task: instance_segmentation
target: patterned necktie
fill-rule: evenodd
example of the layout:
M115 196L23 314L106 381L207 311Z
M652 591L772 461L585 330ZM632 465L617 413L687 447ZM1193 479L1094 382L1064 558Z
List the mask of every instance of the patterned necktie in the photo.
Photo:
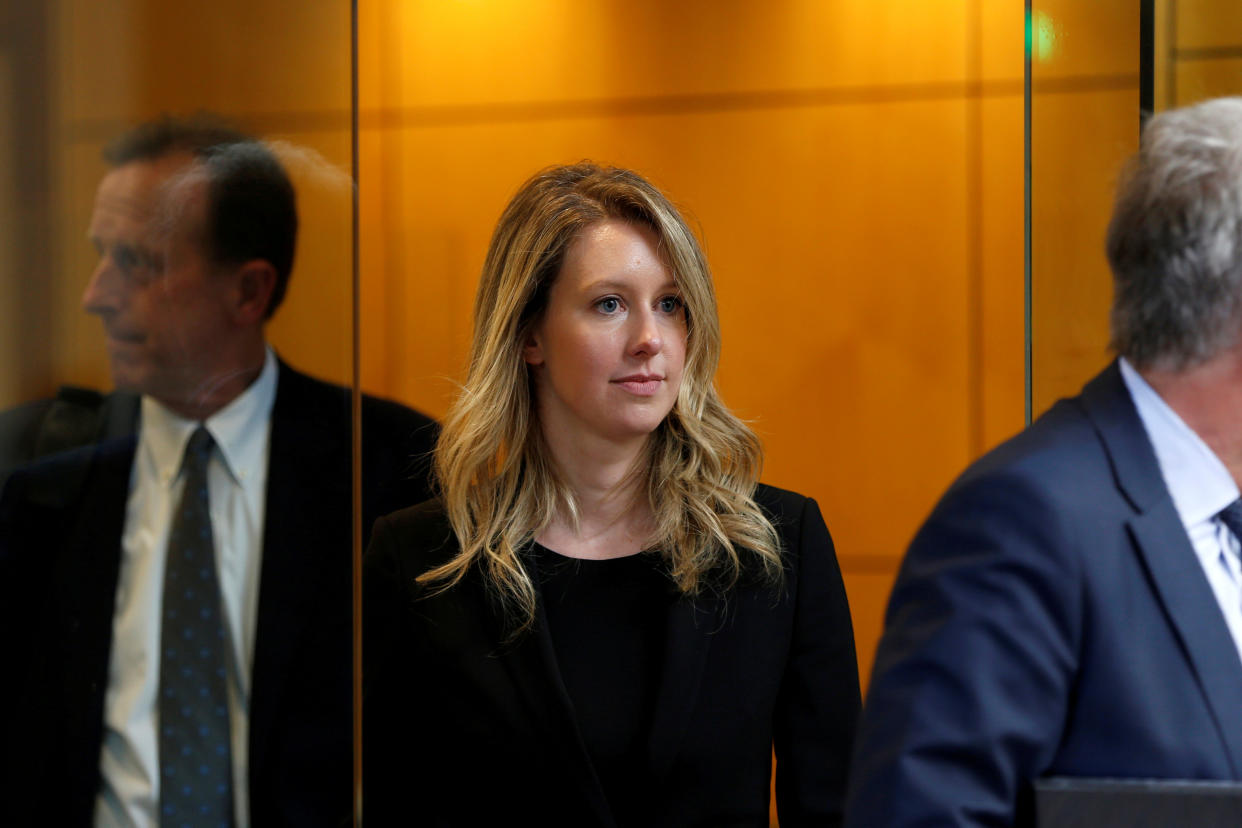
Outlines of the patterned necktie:
M215 443L206 429L200 425L189 440L183 464L184 490L171 522L163 592L160 662L159 739L161 825L167 828L233 825L231 742L226 677L226 644L209 509L207 467Z
M1232 502L1217 515L1235 536L1242 542L1242 498Z

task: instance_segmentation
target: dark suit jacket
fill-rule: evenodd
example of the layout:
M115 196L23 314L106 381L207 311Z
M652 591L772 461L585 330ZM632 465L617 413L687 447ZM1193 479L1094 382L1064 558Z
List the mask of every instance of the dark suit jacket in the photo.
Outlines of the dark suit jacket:
M121 393L104 394L95 390L63 385L56 397L28 402L0 413L0 492L10 472L39 459L92 444L130 436L135 430L139 408L139 397L133 394Z
M855 826L1004 825L1029 823L1032 779L1045 776L1242 779L1242 661L1169 495L1142 424L1115 363L1085 387L1080 397L1060 402L1028 429L975 464L948 491L910 546L890 601L852 768L847 824Z
M0 500L0 649L8 676L0 693L1 732L0 801L6 824L89 825L97 792L113 614L136 425L131 418L130 433L49 457L13 473ZM352 810L351 548L351 434L348 390L312 379L281 364L273 412L250 714L249 775L251 817L255 825L338 825ZM364 528L380 513L427 496L426 457L433 445L435 426L428 418L398 404L367 398L363 407Z
M364 634L364 812L369 825L471 826L518 823L585 828L616 824L581 739L542 615L532 633L506 645L504 629L476 571L452 589L433 594L415 584L415 576L455 554L458 547L437 500L379 520L365 563ZM669 613L663 672L648 751L656 787L633 794L646 800L652 826L767 826L772 746L776 749L778 809L784 827L839 824L847 761L859 705L857 670L848 604L830 538L814 500L761 485L756 498L775 520L787 553L787 576L780 593L750 577L723 600L717 595L677 599Z

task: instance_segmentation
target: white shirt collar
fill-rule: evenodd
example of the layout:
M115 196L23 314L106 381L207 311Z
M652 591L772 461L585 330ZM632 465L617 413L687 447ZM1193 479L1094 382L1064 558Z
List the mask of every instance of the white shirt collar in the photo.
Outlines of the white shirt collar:
M202 423L212 435L224 464L236 485L246 488L255 477L256 468L266 460L266 432L275 397L278 371L275 355L270 347L266 349L264 365L258 378L233 400ZM180 416L149 396L144 395L141 400L141 440L150 451L163 485L171 485L179 471L186 444L199 423Z
M1154 449L1163 478L1180 517L1188 532L1192 526L1211 519L1222 509L1239 497L1239 489L1221 460L1125 359L1118 360L1122 376Z

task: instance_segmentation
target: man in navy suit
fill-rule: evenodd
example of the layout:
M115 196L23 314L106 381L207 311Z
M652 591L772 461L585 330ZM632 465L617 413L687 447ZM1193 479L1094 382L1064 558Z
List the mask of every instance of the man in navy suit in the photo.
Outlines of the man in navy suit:
M1115 284L1111 341L1118 358L1072 399L1062 400L1021 434L975 463L950 487L908 550L892 594L855 751L846 824L859 827L927 825L994 826L1030 823L1033 781L1048 776L1242 780L1242 578L1236 513L1242 461L1242 98L1218 100L1153 116L1143 132L1141 148L1120 183L1106 246Z
M0 695L0 795L6 824L88 825L168 824L178 779L201 763L212 799L194 805L225 816L216 825L340 825L352 811L352 446L350 392L303 375L280 361L265 341L264 326L282 299L292 267L297 225L293 186L266 145L208 120L166 120L144 125L116 142L105 155L112 167L99 186L88 234L100 257L83 295L83 307L102 321L116 392L106 396L76 393L10 413L22 423L19 456L45 455L12 472L0 498L0 651L7 673ZM363 532L377 515L427 497L425 458L434 443L435 423L393 402L363 398L362 419ZM213 699L209 680L182 690L202 693L225 724L215 741L173 743L165 727L177 712L163 702L176 680L160 668L171 650L166 632L176 625L186 641L214 636L223 642L207 676L220 677ZM179 603L171 604L174 537L206 539L217 572L195 569L210 589L176 588ZM206 433L195 497L203 511L192 512L190 449ZM205 744L227 757L211 771Z

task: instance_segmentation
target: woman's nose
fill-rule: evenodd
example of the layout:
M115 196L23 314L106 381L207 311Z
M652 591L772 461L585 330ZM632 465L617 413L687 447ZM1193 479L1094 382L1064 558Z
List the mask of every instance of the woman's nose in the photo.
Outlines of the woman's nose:
M663 338L656 317L651 311L635 315L635 329L631 344L631 353L636 356L652 356L659 353L663 346Z

